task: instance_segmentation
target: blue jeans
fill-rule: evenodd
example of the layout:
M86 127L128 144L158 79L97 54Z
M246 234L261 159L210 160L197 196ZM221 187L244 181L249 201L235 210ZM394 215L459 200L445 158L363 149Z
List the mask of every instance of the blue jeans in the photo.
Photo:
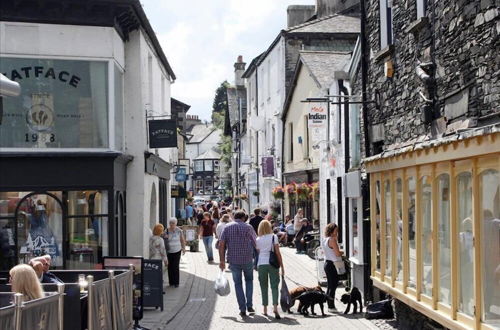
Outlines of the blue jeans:
M213 260L213 250L212 246L213 240L213 236L204 236L203 239L203 241L208 259L209 261Z
M230 264L229 269L231 270L233 279L235 286L235 290L240 311L242 312L246 312L247 308L252 308L253 306L252 298L253 294L253 262L249 262L251 263L241 265L237 264ZM243 289L242 280L242 272L243 273L245 280L246 296Z

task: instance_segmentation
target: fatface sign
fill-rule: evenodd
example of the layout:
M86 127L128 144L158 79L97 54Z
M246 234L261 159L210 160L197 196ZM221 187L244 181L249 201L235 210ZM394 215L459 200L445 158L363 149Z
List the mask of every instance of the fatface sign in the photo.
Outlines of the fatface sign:
M274 177L275 174L274 157L270 156L271 157L262 157L262 176L265 177Z
M150 148L177 148L177 126L175 120L167 119L169 120L149 120L149 144Z
M328 117L327 113L328 109L328 103L309 103L308 120L308 126L311 133L312 141L318 141L326 139L326 129Z

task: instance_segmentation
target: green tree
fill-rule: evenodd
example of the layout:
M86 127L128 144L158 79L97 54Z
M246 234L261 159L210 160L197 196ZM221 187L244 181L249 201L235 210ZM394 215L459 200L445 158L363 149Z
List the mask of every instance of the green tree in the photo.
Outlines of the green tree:
M220 84L216 91L213 104L212 115L212 122L217 129L224 131L225 120L225 116L228 105L227 102L227 92L226 88L230 85L226 80ZM232 143L232 138L221 133L221 143L219 146L217 151L221 154L221 159L229 168L231 165Z
M227 94L226 89L229 85L228 81L223 81L220 85L216 90L212 109L212 121L215 125L214 114L217 114L216 113L220 114L224 117L225 110L227 109ZM223 126L221 127L217 127L219 128L223 128Z

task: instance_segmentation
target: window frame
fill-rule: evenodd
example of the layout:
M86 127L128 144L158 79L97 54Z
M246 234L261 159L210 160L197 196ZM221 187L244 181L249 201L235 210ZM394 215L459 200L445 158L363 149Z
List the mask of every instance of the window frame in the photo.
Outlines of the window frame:
M0 152L21 152L36 153L63 152L107 152L117 150L115 146L115 92L114 94L115 87L114 74L115 66L121 69L120 64L114 59L105 59L97 57L69 56L39 55L35 56L31 55L7 54L0 54L0 61L4 58L19 59L44 60L82 61L89 62L99 62L106 63L107 75L107 88L108 92L106 96L107 116L108 117L107 130L108 137L107 138L108 147L97 148L93 147L79 148L75 147L55 148L37 148L15 147L0 147ZM124 93L122 90L122 97L125 98ZM125 139L125 134L123 134L123 142Z
M393 44L394 42L393 12L393 7L392 0L379 0L379 15L380 21L379 19L380 43L380 49L383 49Z
M389 211L391 215L391 233L395 239L396 191L396 180L401 177L403 194L402 202L403 240L403 283L393 280L396 276L395 240L391 240L392 264L392 276L386 276L387 248L387 239L380 239L380 270L376 270L376 248L371 249L371 269L372 279L382 286L403 294L429 310L435 315L433 311L446 318L451 322L457 322L467 326L479 329L490 329L490 326L482 321L483 311L482 303L484 286L481 266L483 261L480 248L477 242L481 240L482 228L479 220L482 205L480 181L482 173L489 170L495 170L500 172L500 154L474 157L463 160L453 160L421 165L416 165L400 169L386 170L370 173L370 191L371 239L372 247L376 247L376 184L380 181L380 232L382 237L386 232L386 215ZM456 220L459 207L457 179L464 172L471 173L472 197L471 205L472 211L474 245L472 267L473 277L473 292L472 296L475 304L475 313L472 317L458 311L458 305L460 300L459 257L458 249L460 244L458 238L459 227ZM450 286L451 292L450 307L439 301L440 279L440 264L438 227L440 221L438 212L439 192L438 180L442 174L447 174L449 178L449 228L451 257L450 262L451 281ZM432 296L428 296L423 293L422 281L423 273L422 266L423 262L422 247L423 241L421 236L423 228L422 199L422 187L421 180L427 176L432 190L431 205L431 244L432 274L431 278ZM417 266L416 289L408 287L409 279L409 226L408 212L409 204L409 179L413 177L416 184L415 206ZM391 210L386 210L386 180L391 182Z

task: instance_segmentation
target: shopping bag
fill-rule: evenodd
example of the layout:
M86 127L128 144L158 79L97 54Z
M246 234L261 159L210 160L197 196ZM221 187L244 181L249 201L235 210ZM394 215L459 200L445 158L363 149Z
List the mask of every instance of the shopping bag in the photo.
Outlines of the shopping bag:
M282 284L280 293L281 297L280 298L280 305L283 312L288 312L289 308L292 307L292 302L290 294L283 275L282 275L281 280Z
M230 287L228 281L224 275L224 273L220 270L218 275L215 281L214 288L216 293L221 296L225 296L229 295L230 291Z
M384 300L368 305L366 308L365 318L368 319L390 319L394 318L394 312L392 306L392 300L390 299L386 299L388 300Z

